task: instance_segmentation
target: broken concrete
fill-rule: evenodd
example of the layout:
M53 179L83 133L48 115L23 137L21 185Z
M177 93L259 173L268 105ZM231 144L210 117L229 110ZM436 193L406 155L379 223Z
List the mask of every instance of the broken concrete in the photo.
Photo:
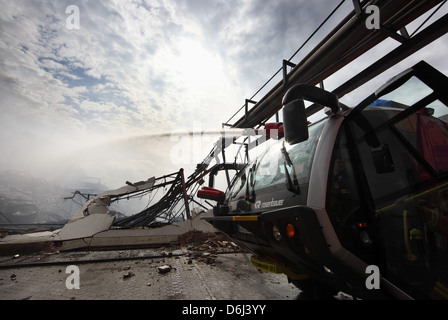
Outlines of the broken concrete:
M170 272L172 269L173 268L169 265L162 265L164 266L159 266L158 268L158 272L163 274L166 273Z
M115 248L119 247L124 248L147 247L155 247L167 244L173 244L178 243L183 235L187 234L191 231L206 232L218 232L215 228L200 218L213 214L210 212L205 212L193 215L191 219L186 221L176 222L159 228L141 229L112 229L96 233L92 237L68 241L64 241L60 250L72 250L76 248L95 248L100 249Z
M92 237L99 232L108 230L114 221L114 217L107 214L100 214L96 214L88 215L82 219L78 219L73 221L71 219L61 230L53 232L53 237L55 241L64 241L68 240Z
M129 271L123 274L123 279L125 279L135 276L135 273L131 272L133 271Z
M107 214L92 214L83 219L76 219L74 223L67 223L64 228L53 232L42 232L19 235L11 235L0 239L0 254L5 255L15 254L21 252L25 249L29 251L49 251L53 250L66 251L78 249L108 249L146 247L159 247L168 244L173 244L185 241L185 235L191 235L190 232L194 231L207 233L208 232L218 232L215 228L200 218L213 214L209 211L194 214L191 219L185 221L177 222L159 228L141 229L111 229L101 230L95 233L95 229L89 225L90 221L95 227L104 226L100 228L107 227L107 219L112 218Z
M128 195L137 192L153 187L155 180L154 176L146 181L142 181L134 184L128 183L127 185L114 190L109 190L104 192L92 199L86 202L80 210L65 224L63 228L54 232L53 236L56 241L64 241L72 239L81 239L93 236L99 232L109 230L114 220L113 216L109 215L109 207L111 203L111 199L120 196Z
M107 191L86 202L80 210L60 229L50 232L39 232L27 234L7 236L0 239L1 254L11 254L10 250L17 251L28 249L48 249L55 246L61 251L97 247L106 248L117 247L154 246L178 241L178 236L191 230L208 231L213 230L210 224L201 221L197 214L187 221L173 223L162 228L140 229L110 229L115 218L110 215L108 209L112 198L130 194L151 188L154 184L155 177L136 183L127 183L127 185L117 189Z

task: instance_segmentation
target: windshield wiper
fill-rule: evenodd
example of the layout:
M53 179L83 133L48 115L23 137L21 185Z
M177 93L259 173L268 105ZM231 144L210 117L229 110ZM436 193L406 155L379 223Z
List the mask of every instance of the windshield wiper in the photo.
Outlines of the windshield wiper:
M254 179L254 175L257 162L255 160L255 162L249 170L246 182L246 195L245 200L253 203L255 202L256 194L255 196L254 186L255 184Z
M284 166L286 178L286 181L287 189L295 194L300 194L300 188L294 166L285 147L284 143L283 141L283 146L281 150L283 156L284 162ZM287 169L287 165L291 167L292 167L292 171L293 177L292 179Z

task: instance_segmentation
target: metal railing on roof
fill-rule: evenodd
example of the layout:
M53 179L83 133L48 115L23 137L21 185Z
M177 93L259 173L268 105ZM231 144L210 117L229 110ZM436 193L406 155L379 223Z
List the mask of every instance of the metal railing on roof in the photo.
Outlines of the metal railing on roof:
M410 23L439 4L438 11L447 0L389 0L367 1L352 0L354 5L354 10L344 19L303 59L297 64L292 63L291 60L340 7L344 1L340 2L338 5L289 60L283 60L283 65L250 99L246 99L245 104L223 125L235 128L251 128L262 124L276 114L282 108L281 99L289 87L297 83L306 83L315 85L322 82L331 75L386 39L390 37L402 43L399 47L386 54L370 66L336 89L334 93L339 94L346 94L443 35L447 32L446 16L441 18L422 31L417 33L421 26L409 36L405 28ZM373 30L368 29L365 24L365 15L363 9L372 4L376 5L381 11L381 27ZM276 85L261 99L257 103L252 99L271 82L283 69L283 80ZM243 116L231 125L230 121L244 108ZM318 111L319 106L312 105L308 112L308 116ZM426 23L434 13L432 13L422 24ZM248 103L254 104L250 110ZM287 67L292 67L289 73ZM396 32L400 31L401 35Z

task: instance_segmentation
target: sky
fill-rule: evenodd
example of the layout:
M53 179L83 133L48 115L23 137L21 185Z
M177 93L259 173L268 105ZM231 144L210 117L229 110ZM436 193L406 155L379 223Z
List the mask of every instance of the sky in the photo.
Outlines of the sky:
M201 145L190 144L187 157L178 157L181 143L188 142L182 132L216 131L280 68L283 59L288 59L337 5L340 1L330 0L309 1L305 0L176 0L64 1L0 0L0 164L0 170L23 170L49 180L69 182L81 176L98 177L110 188L120 187L126 181L138 181L174 172L185 166L189 173L207 155L214 140L203 135ZM416 61L425 59L448 74L448 64L445 57L448 41L445 37L415 57ZM344 17L352 10L352 1L345 1L334 17L292 61L297 62ZM359 68L355 67L338 73L328 81L328 88L335 88L341 79L356 73ZM359 66L377 56L376 51L354 63ZM385 43L385 48L391 48L397 44L392 40ZM347 97L348 101L356 102L359 97ZM275 80L266 90L275 85Z

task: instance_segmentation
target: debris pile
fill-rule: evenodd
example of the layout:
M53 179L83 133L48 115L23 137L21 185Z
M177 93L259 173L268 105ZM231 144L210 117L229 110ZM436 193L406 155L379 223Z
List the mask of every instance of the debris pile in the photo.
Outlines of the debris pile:
M193 262L193 258L194 259L200 262L205 263L209 265L215 265L216 259L217 259L217 255L209 252L205 252L201 253L199 252L195 252L193 253L189 253L186 255L190 258L187 260L189 265L190 264Z
M193 260L211 265L214 265L219 254L243 252L245 251L243 249L233 242L228 240L224 235L218 233L195 231L190 231L180 237L180 242L182 246L185 246L188 251L187 255L188 259L188 264L191 264Z
M166 273L170 272L172 268L170 265L163 265L158 267L158 272L163 274Z
M179 244L182 246L201 243L209 239L215 238L218 234L210 232L205 232L193 230L194 231L189 231L179 236Z
M212 253L225 253L240 252L245 251L232 241L228 240L225 236L219 233L196 231L191 231L186 233L179 237L180 245L182 246L186 246L189 251L206 251Z

